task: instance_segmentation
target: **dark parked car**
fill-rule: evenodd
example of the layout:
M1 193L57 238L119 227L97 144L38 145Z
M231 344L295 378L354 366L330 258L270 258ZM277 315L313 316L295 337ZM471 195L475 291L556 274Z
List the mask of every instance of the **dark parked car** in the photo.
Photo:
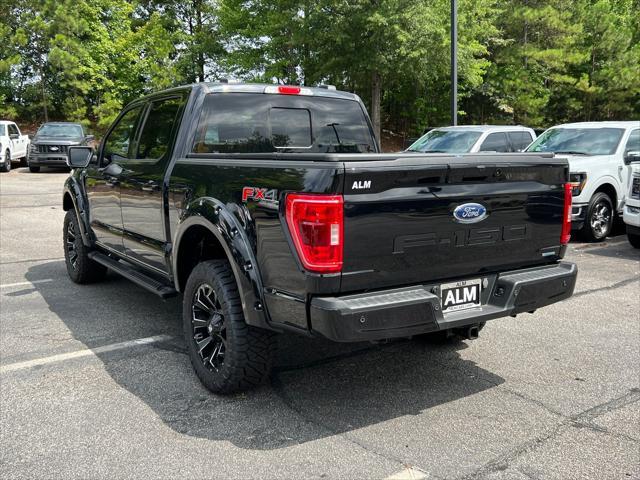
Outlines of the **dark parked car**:
M571 202L567 162L548 154L483 154L455 155L380 154L366 111L358 96L329 89L267 85L198 84L150 95L127 106L104 137L96 154L89 147L70 147L70 164L76 168L65 183L63 237L68 274L75 283L98 282L109 268L161 297L183 294L183 324L186 346L197 375L208 389L225 394L259 384L269 372L274 352L276 332L290 332L342 342L373 341L433 333L474 338L487 320L532 311L572 296L577 274L576 265L562 261L569 238ZM533 204L544 204L545 214L532 219L526 210Z
M71 146L85 145L94 138L93 135L86 135L82 126L76 123L60 122L50 122L42 125L32 139L28 159L28 165L31 172L38 172L42 166L61 167L67 167L68 148Z

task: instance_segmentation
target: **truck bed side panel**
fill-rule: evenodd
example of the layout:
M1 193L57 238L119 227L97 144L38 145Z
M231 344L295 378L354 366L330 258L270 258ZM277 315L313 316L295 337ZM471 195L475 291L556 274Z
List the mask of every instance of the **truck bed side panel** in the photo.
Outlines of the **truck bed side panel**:
M318 278L303 273L288 242L286 228L281 216L280 206L286 192L329 193L338 193L342 192L343 168L341 163L269 159L233 158L223 158L194 154L177 161L171 175L169 191L169 211L171 228L175 230L184 212L184 206L196 198L211 197L225 204L227 209L232 212L249 240L256 257L265 289L272 289L304 299L307 293L321 288L324 292L337 292L339 288L339 275L324 279L322 288L317 285ZM245 187L264 190L265 198L248 198L243 201L242 194ZM175 237L175 231L171 231L171 237Z

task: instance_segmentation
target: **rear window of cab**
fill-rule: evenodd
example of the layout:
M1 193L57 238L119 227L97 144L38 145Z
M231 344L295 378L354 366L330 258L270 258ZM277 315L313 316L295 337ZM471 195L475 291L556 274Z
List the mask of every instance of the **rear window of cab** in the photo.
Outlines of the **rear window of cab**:
M359 103L351 100L325 97L244 93L213 93L206 96L192 148L192 153L265 153L272 152L303 153L367 153L376 151L369 124Z

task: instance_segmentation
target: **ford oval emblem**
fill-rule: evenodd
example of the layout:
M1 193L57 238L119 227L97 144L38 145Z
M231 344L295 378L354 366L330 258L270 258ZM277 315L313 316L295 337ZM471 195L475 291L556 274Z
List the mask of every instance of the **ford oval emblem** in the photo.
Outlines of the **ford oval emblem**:
M487 209L483 205L476 203L466 203L458 206L454 209L453 215L456 221L460 223L475 223L481 221L487 217Z

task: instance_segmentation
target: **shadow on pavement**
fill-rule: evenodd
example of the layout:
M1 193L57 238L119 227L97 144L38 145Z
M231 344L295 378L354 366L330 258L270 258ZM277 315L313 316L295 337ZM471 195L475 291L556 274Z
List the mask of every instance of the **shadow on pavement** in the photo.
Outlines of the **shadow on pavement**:
M459 351L466 348L466 343L435 345L422 341L398 341L383 345L360 344L348 345L288 335L280 335L278 361L269 384L248 393L225 397L213 395L203 388L192 370L181 339L180 298L163 301L123 279L110 275L105 282L86 286L73 285L66 277L34 285L51 310L61 319L74 337L89 348L152 335L169 334L176 338L166 344L99 354L105 370L117 384L145 403L168 426L178 433L214 440L228 441L241 448L264 450L299 444L377 424L401 417L410 417L431 408L476 394L503 383L504 379L478 367L472 362L461 358ZM32 266L25 277L32 282L50 277L51 271L64 272L63 261Z
M612 238L608 238L605 242L601 243L586 244L585 246L577 248L576 250L586 254L612 258L618 258L626 260L640 261L640 250L631 246L625 235Z

